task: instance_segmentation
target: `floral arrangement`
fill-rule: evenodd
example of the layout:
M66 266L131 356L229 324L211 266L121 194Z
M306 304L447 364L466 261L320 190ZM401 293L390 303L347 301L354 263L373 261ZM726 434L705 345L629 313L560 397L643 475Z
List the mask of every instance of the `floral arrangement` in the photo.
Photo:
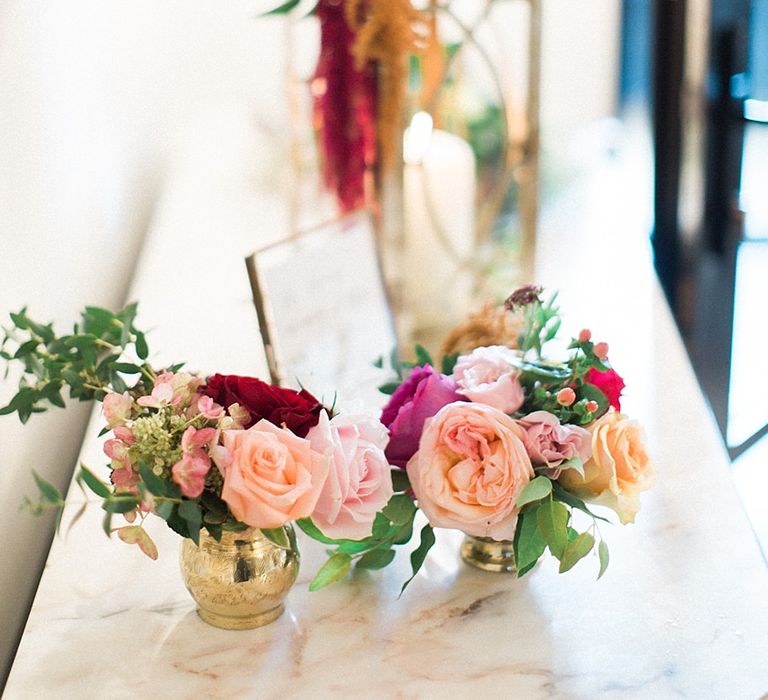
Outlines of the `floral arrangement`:
M519 331L515 345L487 345L443 356L439 372L426 350L417 346L418 363L399 367L397 380L381 388L391 396L380 417L391 435L385 453L391 465L401 470L394 480L398 492L387 508L398 506L409 528L414 521L405 519L409 509L422 511L428 521L421 531L419 545L410 557L416 572L435 541L433 527L457 529L472 536L513 543L518 577L528 573L547 549L558 559L561 574L596 548L601 577L609 562L608 547L600 536L598 521L606 520L592 512L588 504L604 505L616 511L622 523L633 522L639 507L639 494L653 484L655 472L645 447L640 426L621 412L623 380L610 365L606 342L593 342L590 330L583 330L570 342L567 360L553 361L543 358L543 346L555 339L561 324L554 296L545 302L540 287L528 286L515 291L505 302L505 313L512 314ZM573 511L582 511L592 524L580 533L574 525ZM341 560L352 551L341 546L336 555Z
M96 496L105 512L103 530L141 548L150 558L157 558L158 551L143 525L150 512L161 518L177 533L198 543L201 529L220 541L223 531L259 528L266 537L281 547L297 549L292 529L283 527L292 521L317 539L338 538L355 542L373 535L373 527L400 530L382 514L394 492L385 450L389 432L374 415L338 415L307 392L272 386L256 378L216 374L205 379L183 370L179 364L158 371L146 361L149 354L145 334L135 328L136 304L116 313L89 306L71 335L57 336L51 325L38 324L23 311L11 315L12 327L5 332L0 354L6 361L24 366L19 390L0 414L17 413L22 422L51 406L65 406L61 391L67 386L71 399L103 401L105 452L109 462L108 482L81 464L76 483ZM26 504L34 513L53 506L61 516L64 498L54 485L35 474L41 497L37 503L27 499ZM332 566L319 573L311 588L319 588L336 579ZM122 516L128 523L115 526L114 516ZM374 556L358 565L377 564ZM85 502L75 520L85 511Z

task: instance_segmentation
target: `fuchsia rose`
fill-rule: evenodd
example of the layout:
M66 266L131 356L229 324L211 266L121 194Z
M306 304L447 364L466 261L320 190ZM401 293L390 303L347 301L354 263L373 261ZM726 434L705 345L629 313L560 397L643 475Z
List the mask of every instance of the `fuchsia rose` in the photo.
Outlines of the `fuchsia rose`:
M535 411L516 421L525 431L523 440L534 467L546 467L538 472L552 479L557 479L563 470L558 467L568 460L578 458L583 463L589 459L592 451L591 444L592 437L589 431L576 425L561 424L556 416L546 411Z
M403 469L417 450L425 420L436 414L443 406L452 402L465 400L457 391L457 386L453 379L437 372L428 364L413 369L408 377L393 394L382 411L381 422L390 432L390 440L385 452L390 463Z
M312 449L309 441L296 435L287 429L277 427L267 419L262 419L247 430L226 430L222 432L223 445L229 456L221 462L227 464L224 473L224 483L221 496L236 519L250 526L260 528L278 528L295 519L311 516L329 472L329 456Z
M447 405L426 423L417 452L408 463L407 472L419 505L433 526L459 529L471 535L502 540L513 540L515 533L518 515L517 498L535 474L523 442L524 431L513 419L495 408L481 404L461 402Z
M471 401L486 404L508 414L515 413L524 403L524 393L519 381L520 371L514 364L519 358L515 351L503 346L478 347L469 354L459 357L454 368L453 375L459 387L458 391Z
M610 405L618 411L620 411L620 397L625 385L624 380L612 369L603 372L591 367L585 378L585 381L597 387L606 397Z
M320 453L330 455L330 470L311 518L326 536L333 538L359 540L371 535L373 522L378 512L386 505L394 493L390 469L384 450L388 441L388 431L379 421L371 417L339 415L329 420L327 413L322 411L318 425L310 430L308 438L313 449Z
M304 438L312 427L317 425L322 406L318 400L305 390L298 392L294 390L270 385L256 378L216 374L208 378L203 392L217 403L226 408L236 404L248 411L250 420L245 423L245 429L265 418L277 427L285 427L297 436Z

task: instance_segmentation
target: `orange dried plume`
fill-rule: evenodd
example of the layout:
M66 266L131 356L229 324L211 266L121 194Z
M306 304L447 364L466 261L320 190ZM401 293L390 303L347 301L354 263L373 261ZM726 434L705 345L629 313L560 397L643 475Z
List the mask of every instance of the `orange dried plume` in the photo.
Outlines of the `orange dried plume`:
M393 167L397 155L407 91L408 67L409 54L420 52L422 45L422 37L426 35L426 17L412 6L411 0L347 0L346 9L347 22L356 35L352 50L359 70L370 61L376 62L379 76L379 86L377 112L378 140L381 166L386 171Z

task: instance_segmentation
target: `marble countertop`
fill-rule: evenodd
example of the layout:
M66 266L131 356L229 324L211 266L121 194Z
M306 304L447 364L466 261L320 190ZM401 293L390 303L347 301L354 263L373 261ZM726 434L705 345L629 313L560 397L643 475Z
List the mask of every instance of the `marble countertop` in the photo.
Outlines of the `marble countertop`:
M396 596L410 569L405 551L384 572L359 572L328 588L310 594L306 586L325 556L317 544L303 541L301 573L281 619L261 630L224 632L200 622L178 572L178 539L158 520L151 528L161 554L156 563L100 533L98 508L90 509L72 530L55 540L5 692L4 698L314 698L337 697L394 698L719 698L756 700L768 692L768 572L729 475L727 458L654 278L639 231L612 231L610 212L590 219L607 222L575 230L568 201L545 220L539 243L541 281L561 288L568 330L588 326L611 343L613 360L627 380L626 410L645 424L659 474L657 487L646 495L635 526L606 528L612 561L604 578L595 583L598 562L587 560L562 577L546 559L524 579L473 570L459 561L460 533L439 530L437 545L401 600ZM215 330L240 334L239 347L226 357L224 371L264 372L242 258L254 246L247 226L227 239L208 240L210 222L182 209L188 192L200 183L182 177L161 207L134 290L145 306L143 319L158 326L154 345L189 358L205 372L223 364L218 341L200 345L191 324L196 303L216 313ZM187 244L205 254L188 275L211 268L226 281L226 298L211 304L198 284L185 289L186 307L178 306L182 294L162 279L174 231L183 220ZM598 264L582 243L612 237L628 264ZM102 464L94 417L81 457L89 465ZM209 189L199 207L221 207L221 195ZM570 204L593 211L576 193Z

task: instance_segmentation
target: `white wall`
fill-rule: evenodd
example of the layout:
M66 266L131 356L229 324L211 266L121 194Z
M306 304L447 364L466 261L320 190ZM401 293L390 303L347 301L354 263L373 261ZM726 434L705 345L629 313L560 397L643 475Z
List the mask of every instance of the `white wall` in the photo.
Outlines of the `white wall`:
M226 114L252 114L254 127L277 128L285 119L281 97L283 33L278 23L256 19L265 2L180 0L0 0L0 318L26 303L37 318L55 321L66 330L84 303L121 306L139 247L161 188L163 172L178 146L212 124L226 124ZM14 416L0 417L0 529L3 533L0 569L0 689L47 551L50 537L50 519L39 520L17 510L23 495L36 493L29 471L33 468L64 488L76 459L88 408L81 404L74 409L35 417L23 427ZM15 392L12 383L0 383L0 406Z

